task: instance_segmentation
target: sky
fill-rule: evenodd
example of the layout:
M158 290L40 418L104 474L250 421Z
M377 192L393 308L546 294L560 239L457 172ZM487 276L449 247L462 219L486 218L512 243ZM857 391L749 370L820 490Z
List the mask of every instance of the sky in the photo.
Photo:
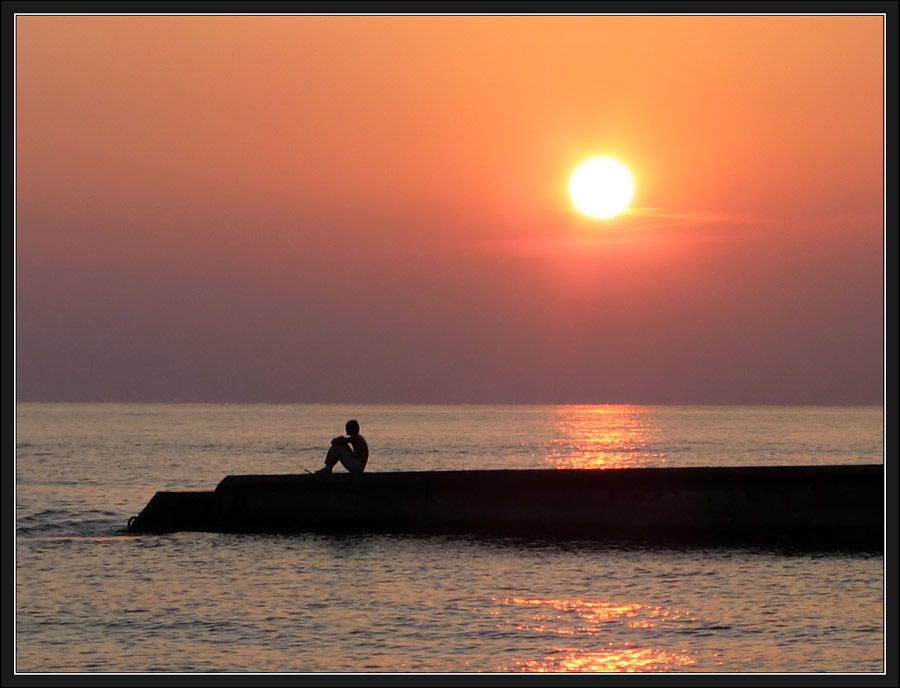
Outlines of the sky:
M882 16L65 16L19 15L15 24L15 385L17 401L420 403L882 404L884 390L884 41ZM636 188L628 210L607 220L588 217L574 208L566 186L576 166L594 156L612 157L629 167Z

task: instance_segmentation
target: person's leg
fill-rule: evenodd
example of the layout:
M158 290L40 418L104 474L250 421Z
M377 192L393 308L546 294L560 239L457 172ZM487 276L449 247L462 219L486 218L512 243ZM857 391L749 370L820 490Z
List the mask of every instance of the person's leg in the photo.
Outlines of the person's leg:
M320 473L329 473L333 472L333 468L339 461L350 473L363 473L364 465L353 453L350 447L344 444L337 444L331 446L325 458L325 466L317 472Z
M344 445L340 454L340 461L347 470L352 473L362 473L365 466L362 461L359 460L348 446Z
M333 467L341 460L341 447L346 448L346 445L332 445L328 451L324 463L324 467L316 473L330 473L333 471Z

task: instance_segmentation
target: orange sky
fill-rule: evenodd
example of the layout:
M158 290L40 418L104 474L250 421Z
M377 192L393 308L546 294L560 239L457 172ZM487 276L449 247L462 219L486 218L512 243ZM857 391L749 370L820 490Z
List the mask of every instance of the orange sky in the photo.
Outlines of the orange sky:
M20 400L205 401L780 403L881 403L883 384L883 18L879 16L20 16L16 19L17 391ZM616 157L631 168L637 189L630 211L616 218L596 221L576 213L566 194L568 177L579 162L596 154Z

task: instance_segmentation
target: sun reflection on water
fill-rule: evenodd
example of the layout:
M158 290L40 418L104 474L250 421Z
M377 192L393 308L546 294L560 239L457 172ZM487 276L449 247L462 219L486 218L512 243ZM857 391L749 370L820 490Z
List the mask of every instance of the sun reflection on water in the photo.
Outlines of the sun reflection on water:
M689 666L695 662L690 657L647 648L624 648L601 651L587 652L574 648L559 648L552 654L542 659L517 662L517 667L522 671L543 673L553 672L663 672L675 666Z
M603 405L599 406L566 406L556 408L558 417L556 423L557 434L547 458L548 462L555 464L560 468L586 468L597 469L638 467L646 464L650 458L656 466L665 464L664 453L653 451L653 444L657 439L659 430L649 421L646 411L640 407L628 405Z
M561 646L550 645L545 656L539 659L515 660L515 666L503 668L532 672L659 672L694 664L696 660L684 651L674 652L631 642L606 643L604 648L595 647L605 626L615 625L624 626L637 632L652 630L662 623L675 627L693 623L697 619L688 612L640 603L615 604L603 601L509 597L499 600L507 609L529 609L527 620L509 619L505 624L518 631L570 637L569 645ZM571 647L571 642L579 637L590 639L590 647Z

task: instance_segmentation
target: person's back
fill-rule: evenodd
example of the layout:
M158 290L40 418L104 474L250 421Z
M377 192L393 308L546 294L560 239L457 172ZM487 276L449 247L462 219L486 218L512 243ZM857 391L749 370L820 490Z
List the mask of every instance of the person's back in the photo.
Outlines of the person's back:
M366 440L358 431L358 425L357 427L357 432L349 434L349 442L351 446L355 457L365 466L369 456L369 449Z

